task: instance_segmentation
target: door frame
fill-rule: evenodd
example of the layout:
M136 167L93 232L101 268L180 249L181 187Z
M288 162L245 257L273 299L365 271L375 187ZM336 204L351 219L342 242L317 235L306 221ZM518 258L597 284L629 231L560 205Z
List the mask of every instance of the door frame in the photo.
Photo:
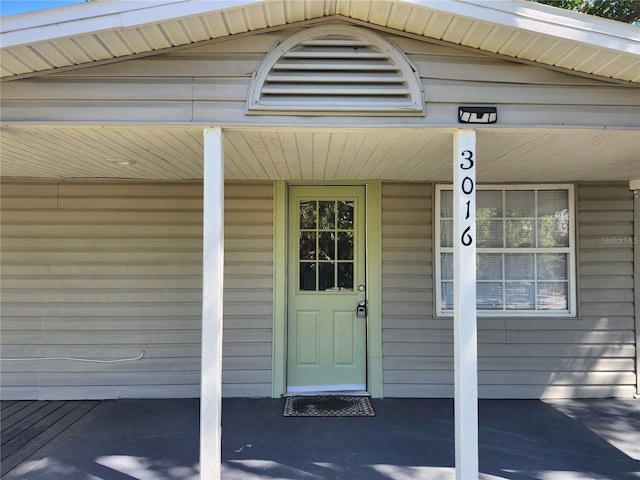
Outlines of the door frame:
M382 249L381 240L382 236L381 203L381 181L375 180L360 182L292 182L278 181L274 182L273 226L274 230L273 271L273 327L272 350L272 398L278 398L286 393L287 341L287 270L288 247L287 243L288 233L288 185L303 186L340 186L349 185L365 187L365 249L367 296L367 360L367 390L372 397L379 398L383 396L382 373L382 314L381 255Z

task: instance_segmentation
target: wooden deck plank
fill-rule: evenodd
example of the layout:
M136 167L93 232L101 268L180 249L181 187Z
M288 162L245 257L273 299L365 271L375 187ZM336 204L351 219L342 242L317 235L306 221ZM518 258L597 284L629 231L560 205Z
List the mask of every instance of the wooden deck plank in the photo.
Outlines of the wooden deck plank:
M94 399L94 401L67 401L34 424L27 430L13 439L10 445L11 451L5 455L5 447L3 446L2 470L1 475L5 475L33 455L44 446L69 428L82 418L101 402ZM46 404L55 402L42 402Z
M53 402L37 401L32 401L34 402L25 403L11 415L6 417L3 414L2 423L2 446L17 433L27 428L30 422L36 421L41 417L38 415L46 414L46 411L38 413L42 408L52 408L49 404Z
M41 402L45 405L35 411L30 415L25 417L18 422L3 431L1 458L3 462L7 456L36 436L49 425L52 419L56 418L55 412L64 406L68 402L62 401L52 401L50 402Z
M2 401L0 416L3 422L7 420L17 412L27 407L36 401L30 400L25 401ZM4 428L4 422L2 427Z
M0 412L3 412L9 407L19 402L16 400L2 400L4 401L0 401Z

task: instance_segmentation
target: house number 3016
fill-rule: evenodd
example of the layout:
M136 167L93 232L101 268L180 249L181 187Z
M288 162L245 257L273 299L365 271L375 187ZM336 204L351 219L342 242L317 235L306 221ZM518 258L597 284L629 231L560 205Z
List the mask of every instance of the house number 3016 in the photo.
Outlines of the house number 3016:
M474 180L475 176L475 164L473 151L469 150L464 150L460 153L461 159L459 167L462 171L460 175L462 179L459 186L461 194L465 197L470 197L474 194L475 184ZM462 245L467 246L472 245L474 240L471 234L473 220L471 215L472 203L470 198L464 203L465 209L465 213L462 232L460 239Z

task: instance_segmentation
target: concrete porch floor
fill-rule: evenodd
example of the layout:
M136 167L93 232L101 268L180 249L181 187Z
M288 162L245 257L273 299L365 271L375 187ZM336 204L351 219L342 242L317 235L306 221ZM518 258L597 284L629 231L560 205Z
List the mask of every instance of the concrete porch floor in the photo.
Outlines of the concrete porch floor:
M222 480L324 479L375 480L454 479L453 401L445 399L393 399L373 400L376 416L356 418L326 418L282 417L283 399L224 399L223 406ZM581 400L559 401L515 400L480 400L480 479L549 480L640 479L640 400ZM83 403L82 411L64 428L30 422L36 433L20 449L24 456L8 472L3 465L2 479L128 480L198 479L198 435L199 401L195 399L124 400ZM29 422L26 417L10 430L3 427L3 445L20 435L17 425L27 429ZM9 424L11 417L3 413L2 424ZM52 402L35 402L41 407ZM39 438L48 431L51 438Z

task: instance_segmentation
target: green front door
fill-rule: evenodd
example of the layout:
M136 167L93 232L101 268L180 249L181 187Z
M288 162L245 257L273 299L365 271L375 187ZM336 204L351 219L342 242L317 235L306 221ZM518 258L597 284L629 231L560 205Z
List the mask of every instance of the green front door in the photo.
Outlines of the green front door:
M366 390L366 306L357 313L358 305L366 302L365 266L365 206L364 187L344 186L291 186L289 192L288 333L287 392Z

